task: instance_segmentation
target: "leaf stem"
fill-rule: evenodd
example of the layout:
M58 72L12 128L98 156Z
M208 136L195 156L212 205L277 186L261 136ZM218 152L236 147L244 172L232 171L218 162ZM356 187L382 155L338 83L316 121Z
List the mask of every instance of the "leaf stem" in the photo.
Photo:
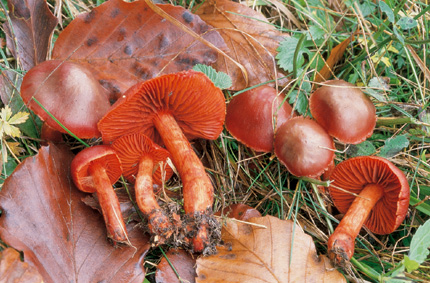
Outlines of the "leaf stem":
M299 52L304 41L306 37L306 33L303 33L300 37L295 50L293 60L293 78L296 78L297 76L297 61L299 53Z

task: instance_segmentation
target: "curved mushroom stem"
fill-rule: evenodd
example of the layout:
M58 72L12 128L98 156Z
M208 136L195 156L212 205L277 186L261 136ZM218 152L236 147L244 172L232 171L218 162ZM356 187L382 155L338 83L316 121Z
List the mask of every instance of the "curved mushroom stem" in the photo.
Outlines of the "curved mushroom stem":
M136 179L135 188L136 200L139 208L148 220L148 227L151 233L154 237L154 241L158 244L163 244L173 234L173 224L169 219L169 218L160 207L155 197L153 189L153 182L152 177L154 166L153 159L147 156L143 156L139 163L139 167Z
M184 207L185 212L193 219L199 219L199 225L197 233L193 240L193 248L194 252L202 252L211 244L208 234L209 222L209 218L214 216L212 215L213 193L213 187L202 163L195 153L188 140L183 133L181 129L172 115L168 113L159 113L154 119L154 124L164 143L170 154L183 183Z
M346 214L344 216L332 235L328 238L328 248L329 256L336 264L341 265L350 260L354 252L354 242L368 216L375 205L383 195L384 192L382 186L375 184L369 184L364 188L356 199L352 203Z
M96 162L94 162L88 167L89 173L93 179L96 190L97 195L104 219L108 233L108 237L112 239L113 241L123 243L128 243L128 237L125 224L122 216L118 198L113 189L108 176L106 172L105 168Z

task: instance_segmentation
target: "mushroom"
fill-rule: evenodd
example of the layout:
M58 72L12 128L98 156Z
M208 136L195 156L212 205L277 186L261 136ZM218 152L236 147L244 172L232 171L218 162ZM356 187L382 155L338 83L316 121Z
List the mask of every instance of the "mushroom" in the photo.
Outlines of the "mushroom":
M167 239L172 235L174 228L172 222L160 207L155 197L153 189L153 183L160 185L163 180L167 180L172 176L173 172L172 168L167 165L167 160L170 156L169 152L156 144L146 136L140 133L122 136L114 141L112 145L120 160L123 168L123 176L132 183L135 183L135 192L137 205L148 221L148 226L150 233L154 236L153 241L159 244L166 243Z
M337 264L341 265L350 260L354 252L354 242L363 224L373 233L382 235L391 233L396 230L404 219L406 215L409 204L410 192L408 183L404 173L389 161L381 157L371 156L361 156L348 159L338 164L331 175L332 182L329 188L329 191L335 205L341 213L345 214L333 234L329 237L328 244L328 250L330 258Z
M292 108L288 103L284 101L284 96L278 94L275 88L264 85L245 92L233 97L227 106L227 112L225 122L225 126L234 138L247 146L259 152L273 152L274 133L278 127L288 120L293 114Z
M213 187L202 163L195 153L188 140L196 138L216 139L222 131L225 118L225 101L222 91L213 84L203 73L190 70L158 77L138 84L132 87L124 93L124 97L116 102L111 109L101 120L98 124L104 142L111 142L122 135L132 132L142 133L157 141L161 137L163 143L172 156L172 160L182 180L184 200L184 210L191 219L197 223L196 234L193 238L193 251L198 252L210 252L214 246L210 239L212 231L211 225L219 225L213 218L212 206L213 200Z
M119 202L117 196L114 191L112 185L118 180L122 173L122 169L120 161L112 147L107 145L96 145L98 146L89 147L79 152L72 161L71 166L71 176L77 188L84 192L91 193L96 193L102 212L107 229L108 235L113 241L121 243L128 243L128 238L126 228L122 217Z
M313 120L300 116L289 119L276 131L274 146L274 151L279 160L287 169L290 173L298 177L313 177L320 176L327 169L334 159L334 144L332 139L322 127Z
M375 107L369 98L359 89L352 84L341 80L326 81L323 87L318 88L315 92L311 94L309 101L310 111L314 119L332 136L345 143L357 144L365 140L372 135L376 122L376 111Z
M59 125L59 122L79 138L87 138L100 137L101 135L97 127L97 123L109 109L111 105L105 90L100 85L89 69L79 64L68 61L54 60L50 60L42 63L29 70L23 79L21 90L21 95L25 104L32 110L50 127L62 133L68 132ZM53 119L33 98L34 98L51 114L58 120L58 122Z

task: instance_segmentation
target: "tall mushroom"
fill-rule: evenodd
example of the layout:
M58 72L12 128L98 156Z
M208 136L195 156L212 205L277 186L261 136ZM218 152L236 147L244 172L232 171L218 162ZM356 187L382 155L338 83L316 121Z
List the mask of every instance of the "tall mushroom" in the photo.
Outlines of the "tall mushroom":
M310 110L312 115L319 124L332 136L345 143L356 144L361 142L372 135L376 122L376 111L375 107L369 98L359 89L350 83L340 80L326 81L323 87L318 88L315 92L311 94L309 101Z
M320 125L313 120L299 116L290 119L281 126L276 133L274 147L275 154L283 165L284 164L288 171L292 174L299 177L316 177L322 174L327 170L334 159L334 145L333 140Z
M122 136L113 142L112 146L117 153L123 167L123 174L126 179L135 184L135 192L137 205L148 221L148 228L153 237L153 243L160 244L166 243L168 239L172 234L174 230L173 223L160 207L154 194L153 187L153 183L160 185L163 180L167 180L172 176L173 171L167 164L167 160L170 156L169 152L156 144L146 136L140 133Z
M47 111L74 134L80 138L87 138L100 137L101 135L97 127L97 122L101 119L111 106L106 90L104 90L89 69L77 63L67 61L55 60L50 60L42 63L34 67L24 76L21 88L21 97L28 107L32 110L51 128L62 133L67 133L33 98L37 99Z
M122 216L118 199L111 185L118 180L122 173L121 163L112 147L107 145L99 145L87 148L81 151L76 155L71 164L71 175L75 184L81 191L89 193L96 193L98 198L108 233L108 237L116 242L127 243L128 239L126 228Z
M409 204L410 192L408 183L404 173L389 161L381 157L371 156L361 156L348 159L338 164L331 175L332 182L329 188L329 191L335 205L341 213L345 214L341 221L328 241L328 249L330 258L338 264L342 265L351 258L354 252L354 242L363 224L374 233L383 235L391 233L398 228L405 217Z
M124 98L117 101L112 108L101 120L98 124L104 142L110 142L126 133L135 132L142 133L156 140L160 137L165 146L172 156L172 160L183 182L184 209L191 219L197 222L196 234L193 238L193 249L197 252L209 252L213 247L210 238L211 230L210 226L217 222L212 220L213 187L202 163L195 153L188 140L197 138L216 139L222 131L225 118L225 101L222 91L213 84L203 73L190 70L178 73L161 76L138 84L132 87L124 93Z
M227 130L231 133L234 138L249 147L260 152L273 152L274 133L277 128L293 116L293 111L291 106L284 100L284 96L278 94L275 88L264 85L259 87L252 89L233 97L227 106L227 111L225 123Z

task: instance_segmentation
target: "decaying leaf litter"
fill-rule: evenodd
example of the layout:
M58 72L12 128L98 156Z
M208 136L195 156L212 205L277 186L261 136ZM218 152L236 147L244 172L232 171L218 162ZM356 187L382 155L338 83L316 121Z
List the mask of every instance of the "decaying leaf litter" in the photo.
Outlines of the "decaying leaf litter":
M387 274L395 266L401 263L415 229L427 219L429 211L425 199L428 189L428 169L426 149L428 116L426 108L427 92L425 76L420 76L420 70L428 71L423 63L415 59L425 52L426 42L425 33L421 32L427 21L423 7L407 3L402 6L390 3L385 6L380 2L376 4L365 1L361 4L334 5L329 7L316 1L300 5L294 2L286 5L309 31L300 46L292 41L285 40L289 50L301 49L303 53L293 54L297 60L292 62L293 70L305 80L292 80L287 90L288 100L300 114L306 113L310 88L306 85L312 82L313 73L300 73L301 69L311 70L320 68L324 58L329 58L331 48L349 37L358 30L358 38L347 47L344 59L338 66L330 66L334 75L351 80L362 86L370 86L365 90L377 107L379 117L383 117L371 138L363 145L350 146L337 142L337 163L360 152L388 157L407 174L413 185L411 203L408 217L399 230L390 236L377 237L367 231L360 238L355 251L360 262L352 266L350 276L375 279L376 274ZM216 185L216 208L220 208L230 203L243 202L257 208L264 213L297 220L320 246L319 252L325 253L324 247L332 225L336 225L336 221L325 213L322 203L336 216L327 195L313 195L314 184L289 177L279 163L269 154L257 154L238 143L225 131L216 142L195 141L194 146L203 156L204 163ZM254 8L261 11L274 23L293 32L291 37L300 39L301 33L294 24L297 18L285 18L267 5ZM407 269L407 278L425 278L426 264L423 260L417 269ZM389 25L380 29L370 20L372 11ZM35 152L39 146L32 144L27 147L27 153ZM356 25L349 26L344 20L356 17ZM168 183L166 188L177 188L178 183ZM335 12L331 15L321 12L328 8ZM402 276L403 271L401 267L393 275ZM408 25L408 17L418 25ZM388 78L388 87L381 82ZM411 68L413 72L407 72L405 66ZM321 18L328 19L323 26ZM322 36L324 30L328 32L326 37ZM386 43L377 45L379 39ZM412 49L412 56L407 52Z

